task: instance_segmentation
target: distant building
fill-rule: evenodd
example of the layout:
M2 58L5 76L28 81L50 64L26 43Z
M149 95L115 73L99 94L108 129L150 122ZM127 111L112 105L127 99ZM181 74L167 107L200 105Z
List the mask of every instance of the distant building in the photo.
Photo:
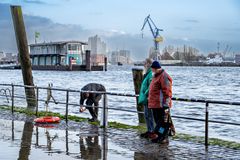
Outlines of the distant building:
M94 35L96 36L90 37L88 39L88 47L87 47L91 52L91 61L93 65L100 65L104 64L104 57L106 56L107 48L106 43L102 41L100 37L97 36L99 35Z
M0 51L0 60L3 60L1 59L5 57L5 56L4 52Z
M238 55L235 55L235 63L240 64L240 54L236 54Z
M209 57L207 57L207 59L206 63L209 64L218 64L223 62L223 60L222 56L221 56L217 54L218 55L214 55L216 56L211 58Z
M8 53L0 52L0 62L3 63L17 63L18 59L17 55L12 53Z
M107 56L103 54L94 54L92 55L91 56L91 64L95 66L103 66L104 64L104 58Z
M106 49L107 51L106 47L106 43L102 41L100 37L97 36L99 35L94 35L96 36L90 37L88 39L88 46L87 48L92 51L91 52L92 56L94 54L102 54L106 55Z
M170 54L170 53L166 51L167 52L164 52L161 56L161 60L174 60L174 59Z
M46 65L44 66L51 65L68 65L70 60L71 60L73 64L79 64L77 65L83 64L84 54L83 49L84 51L84 45L88 44L80 41L61 41L59 42L40 43L28 45L30 46L30 54L31 60L33 65Z
M17 54L9 53L5 53L5 59L8 61L17 62L18 61L18 57Z
M223 62L230 63L235 63L235 57L224 57L223 60Z
M14 56L14 54L12 53L5 53L5 58L8 59L12 59Z
M126 64L131 64L132 62L130 56L130 51L128 50L120 50L118 51L113 51L111 55L111 63L114 64L119 64L117 63Z

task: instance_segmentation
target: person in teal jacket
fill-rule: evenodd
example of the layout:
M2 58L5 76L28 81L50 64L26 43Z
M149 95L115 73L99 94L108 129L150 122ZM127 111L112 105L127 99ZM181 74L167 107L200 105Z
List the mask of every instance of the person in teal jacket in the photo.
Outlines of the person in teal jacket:
M138 104L140 104L144 105L144 115L147 127L147 131L146 132L141 134L140 136L144 138L151 138L152 135L154 135L154 124L152 110L148 108L148 96L149 88L152 78L152 73L151 68L152 60L148 58L145 61L144 66L145 72L141 86L140 93L138 99Z

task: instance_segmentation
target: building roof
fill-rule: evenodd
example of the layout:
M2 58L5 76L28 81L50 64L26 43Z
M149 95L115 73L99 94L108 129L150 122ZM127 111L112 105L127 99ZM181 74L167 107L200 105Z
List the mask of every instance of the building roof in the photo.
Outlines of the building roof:
M79 43L83 45L87 45L87 43L86 42L78 41L70 40L72 41L65 41L51 42L38 43L34 44L30 44L29 46L38 46L53 45L61 45L69 43Z

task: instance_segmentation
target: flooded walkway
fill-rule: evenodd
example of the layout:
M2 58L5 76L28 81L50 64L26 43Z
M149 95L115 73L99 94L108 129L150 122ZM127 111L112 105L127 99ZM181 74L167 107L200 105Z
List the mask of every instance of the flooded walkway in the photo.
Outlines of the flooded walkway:
M114 159L125 160L132 159L139 160L162 159L211 159L215 158L217 159L221 158L228 159L238 159L240 156L240 151L217 146L209 146L207 151L204 145L190 142L171 140L169 145L165 145L153 144L147 140L141 139L136 131L132 130L123 130L110 128L104 132L102 128L83 122L78 123L70 121L67 126L64 121L63 121L54 128L44 128L40 126L34 126L32 122L32 117L27 117L24 115L19 114L11 115L9 111L5 111L1 110L0 115L0 157L5 160L14 159L59 159L107 159L111 160Z

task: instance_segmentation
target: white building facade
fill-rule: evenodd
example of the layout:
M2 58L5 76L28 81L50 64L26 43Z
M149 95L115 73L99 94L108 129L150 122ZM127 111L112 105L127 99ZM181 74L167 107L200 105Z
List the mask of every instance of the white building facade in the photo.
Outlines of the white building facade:
M91 61L93 65L103 65L104 63L104 58L106 57L107 47L106 43L103 41L102 41L100 37L97 36L99 35L94 35L96 36L90 37L88 39L88 47L87 47L91 52Z
M119 64L117 63L126 64L131 64L132 62L130 56L130 51L128 50L120 50L118 51L113 51L111 55L111 63L114 64Z

